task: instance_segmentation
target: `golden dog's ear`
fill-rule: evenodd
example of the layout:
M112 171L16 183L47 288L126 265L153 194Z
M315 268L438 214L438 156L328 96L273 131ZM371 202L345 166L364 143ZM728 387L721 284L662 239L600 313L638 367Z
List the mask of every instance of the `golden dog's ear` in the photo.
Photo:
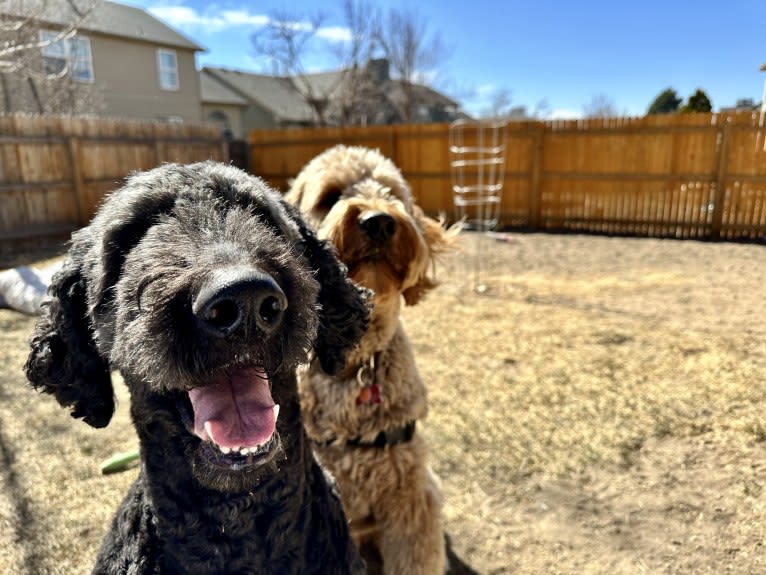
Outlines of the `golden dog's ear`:
M404 290L403 294L406 305L413 305L417 304L426 292L427 292L439 284L424 274L416 284Z
M447 229L442 221L438 221L426 215L419 206L415 205L413 209L413 215L421 229L427 246L427 261L423 267L423 271L416 283L403 291L406 305L416 305L426 293L438 285L438 283L433 276L436 260L439 255L458 247L457 236L460 230L460 226L453 226Z
M303 182L298 178L293 178L288 181L288 191L284 195L284 197L287 202L296 206L300 206L302 200L303 194Z

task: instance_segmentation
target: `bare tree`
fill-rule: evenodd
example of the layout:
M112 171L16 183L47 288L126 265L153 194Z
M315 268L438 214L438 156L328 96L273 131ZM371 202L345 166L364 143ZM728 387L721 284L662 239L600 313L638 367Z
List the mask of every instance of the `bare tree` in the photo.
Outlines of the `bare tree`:
M492 119L499 119L508 117L512 109L511 106L512 101L511 96L511 91L506 88L502 87L494 90L492 94L489 106L481 112L481 117Z
M283 10L271 15L267 23L252 35L251 39L255 53L269 58L275 66L277 73L291 78L298 93L311 110L316 124L327 125L326 109L329 98L328 88L321 89L310 78L305 66L306 55L312 41L316 39L319 30L325 18L321 13L308 18L303 18Z
M0 0L0 87L1 91L0 106L4 112L20 112L74 114L96 111L104 104L99 90L89 78L84 81L76 76L78 58L77 49L85 50L88 45L77 38L77 31L84 21L100 4L102 0Z
M402 87L402 99L401 106L405 122L410 122L413 118L416 104L416 84L429 84L425 74L437 67L446 56L446 49L438 34L429 36L425 22L415 11L402 11L392 7L376 31L376 37Z
M425 74L443 58L445 50L438 36L429 37L424 22L414 13L391 9L384 19L371 0L343 0L344 31L349 36L331 49L340 65L340 71L325 75L308 73L305 64L307 56L320 40L324 16L304 17L283 12L271 15L268 22L251 37L255 54L267 57L275 65L277 73L290 79L301 98L310 108L314 123L319 125L342 124L386 123L397 119L412 120L421 83L426 83ZM389 86L389 66L395 77L395 83Z
M343 0L343 17L345 26L349 34L349 40L336 45L334 51L341 70L341 78L335 98L334 112L336 122L341 125L363 125L369 123L385 123L389 104L382 96L380 89L381 84L387 81L387 71L375 65L375 55L377 48L376 32L379 26L380 10L368 0Z
M348 37L321 47L329 54L334 55L339 67L337 71L324 74L307 72L306 59L312 49L316 49L322 38L324 15L320 14L313 17L283 12L270 15L268 23L255 33L252 37L254 52L271 60L276 73L292 83L302 100L312 112L312 123L319 125L347 125L385 122L390 106L379 90L380 81L370 67L376 48L376 35L379 10L368 0L343 0L342 7L344 31Z
M549 102L544 98L538 101L535 105L530 117L537 120L544 120L550 116L551 112L551 108Z
M349 35L348 41L337 44L333 50L338 61L343 68L361 68L373 57L376 49L376 40L375 35L379 24L380 16L379 9L368 0L343 0L342 5L343 21Z
M615 117L619 115L617 108L613 101L609 97L604 94L597 94L583 107L585 116L589 118L600 118Z

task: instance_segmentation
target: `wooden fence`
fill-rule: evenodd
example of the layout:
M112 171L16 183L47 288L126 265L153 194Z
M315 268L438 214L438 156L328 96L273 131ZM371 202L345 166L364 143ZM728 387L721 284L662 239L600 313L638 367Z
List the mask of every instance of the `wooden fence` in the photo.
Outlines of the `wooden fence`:
M149 169L165 162L189 162L207 159L227 160L227 149L219 130L216 126L160 123L82 118L11 115L0 117L0 239L6 246L15 240L68 233L88 222L105 193L118 187L123 179L133 171Z
M766 237L766 128L757 116L746 114L735 115L693 114L682 115L543 122L511 122L507 128L507 148L500 226L550 230L571 230L644 236L691 238L739 238L760 239ZM355 128L330 128L251 131L249 139L252 147L251 170L283 191L306 162L331 145L342 143L378 148L396 163L410 183L417 200L427 212L453 214L448 124Z

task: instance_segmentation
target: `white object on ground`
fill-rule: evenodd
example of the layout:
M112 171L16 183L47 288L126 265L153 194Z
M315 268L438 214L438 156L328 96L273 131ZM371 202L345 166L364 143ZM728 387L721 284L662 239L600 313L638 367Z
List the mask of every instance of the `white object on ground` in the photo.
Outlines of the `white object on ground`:
M0 272L0 308L10 308L29 315L35 315L39 313L41 304L45 297L53 274L61 268L63 262L59 261L41 269L24 266L10 269Z

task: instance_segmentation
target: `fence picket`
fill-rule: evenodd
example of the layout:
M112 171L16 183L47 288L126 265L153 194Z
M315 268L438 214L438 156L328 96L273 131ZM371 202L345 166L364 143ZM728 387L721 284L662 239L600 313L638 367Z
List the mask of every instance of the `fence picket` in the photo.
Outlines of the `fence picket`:
M0 238L5 246L15 239L36 237L69 232L86 223L94 213L104 194L118 186L121 180L133 171L148 169L167 159L188 162L211 158L222 160L226 157L221 131L214 125L163 125L158 123L86 118L18 115L0 116ZM152 153L157 146L170 148L158 158Z
M529 227L542 230L562 229L664 237L762 238L766 233L764 222L766 215L766 151L759 145L764 139L757 115L682 114L633 118L508 123L507 155L500 225ZM418 201L429 213L454 213L449 165L445 158L449 137L449 125L429 125L267 130L251 131L252 170L283 191L291 180L311 158L337 143L377 147L398 165L409 182ZM738 181L741 189L734 193L733 182Z
M621 119L509 123L500 225L529 227L542 230L564 229L662 237L763 238L766 234L766 150L763 145L765 129L756 115L693 114ZM0 239L25 238L78 227L89 219L104 195L132 171L147 169L166 161L190 162L209 158L225 160L229 152L216 126L179 125L87 118L60 118L18 115L0 117ZM336 142L378 148L396 163L410 183L417 200L427 212L453 214L448 148L449 130L448 124L315 129L255 130L250 134L253 172L283 190L309 160Z

